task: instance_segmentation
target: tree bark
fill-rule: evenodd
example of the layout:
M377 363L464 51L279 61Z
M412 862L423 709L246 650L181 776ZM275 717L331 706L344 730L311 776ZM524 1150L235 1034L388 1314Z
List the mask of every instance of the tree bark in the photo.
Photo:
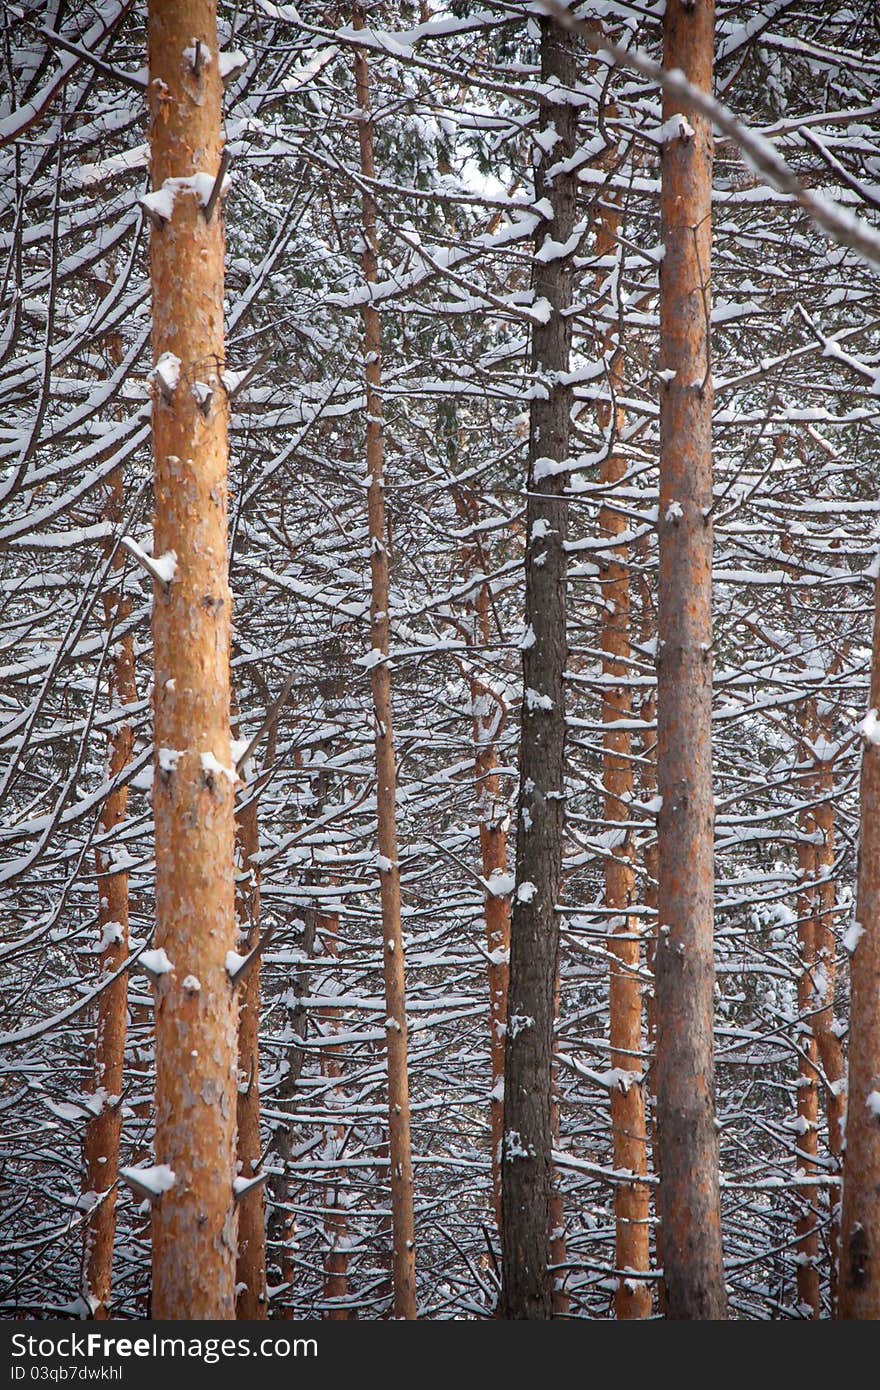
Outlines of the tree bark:
M153 800L156 838L157 950L165 952L171 967L156 975L156 1160L173 1172L173 1184L153 1201L153 1315L154 1319L233 1319L235 1312L236 1230L232 1186L235 1165L237 1001L225 959L235 945L234 878L234 771L231 767L229 655L231 607L226 550L228 404L221 376L224 365L223 287L224 237L219 202L208 212L196 187L166 181L200 176L209 190L219 173L222 147L216 0L150 0L148 11L150 134L153 189L162 191L151 237L154 375L153 430L155 504L154 556L175 558L169 582L156 582L153 614L155 767Z
M572 393L563 376L569 369L573 265L571 240L575 221L577 177L565 164L576 150L577 108L547 101L541 107L540 128L554 125L559 140L542 153L536 172L536 199L548 198L555 215L537 231L534 267L534 302L548 309L546 321L533 328L532 367L535 383L544 385L547 397L530 402L525 617L516 862L505 1055L504 1132L502 1155L502 1263L501 1316L510 1319L549 1319L552 1311L550 1234L552 1181L551 1132L552 1067L559 932L558 914L565 807L565 719L564 674L567 654L565 545L568 513L565 462L568 458ZM573 86L577 77L573 37L540 18L541 83Z
M611 1067L627 1074L628 1079L612 1088L610 1099L614 1172L632 1174L632 1180L619 1178L615 1191L615 1260L619 1276L614 1302L617 1319L647 1318L653 1309L650 1285L632 1276L648 1272L650 1263L649 1188L637 1180L647 1175L647 1141L642 1034L641 936L639 917L631 912L636 896L632 843L624 824L629 820L634 784L631 738L632 698L629 683L631 652L631 602L629 557L626 542L619 540L630 524L620 510L603 502L599 515L599 533L609 543L599 562L602 593L601 643L604 681L602 689L604 822L610 830L620 826L604 863L605 907L609 914L609 995ZM612 399L599 407L599 423L614 445L619 440L625 421L623 410L615 403L624 390L623 349L617 329L608 328L601 334L601 348L608 361L608 384ZM597 259L619 256L620 213L609 194L604 196L599 209L595 245ZM600 480L610 496L627 477L627 461L618 448L612 447L600 466ZM610 104L605 111L610 118L617 114Z
M93 1203L84 1228L85 1300L92 1316L99 1321L109 1317L116 1215L116 1197L121 1129L121 1104L127 1024L128 976L124 973L98 995L94 1051L94 1087L98 1113L87 1123L84 1150L84 1192ZM113 869L113 845L95 852L99 894L98 927L100 935L99 975L113 975L128 957L129 917L128 873ZM130 633L117 639L109 670L108 690L111 708L135 703L136 697L133 637ZM122 587L125 554L118 546L110 565L114 586L104 594L105 623L109 634L128 619L131 607ZM115 780L132 759L133 726L126 720L109 737L108 776ZM128 787L122 785L109 793L101 811L101 829L104 840L112 840L114 830L125 820ZM117 528L124 519L123 477L118 469L109 482L103 516ZM116 334L109 350L116 365L121 358L121 345Z
M661 236L665 248L660 277L660 452L658 640L658 775L659 935L656 955L658 1114L666 1315L671 1318L720 1319L727 1315L721 1246L717 1134L715 1128L713 1040L713 824L711 745L712 388L709 334L709 289L711 242L712 137L709 122L666 94L662 105L666 132L661 163ZM691 82L708 92L712 78L714 7L712 0L672 0L664 12L664 66L682 70Z
M880 1009L877 1004L880 997L880 741L875 741L875 724L869 719L865 727L860 787L860 837L856 921L862 932L854 946L850 965L851 989L847 1107L840 1242L839 1317L846 1320L880 1320ZM869 707L875 718L880 710L880 582L875 582L875 610Z
M392 718L391 679L388 659L390 638L387 533L384 493L384 449L381 388L381 321L378 311L368 303L363 311L366 390L366 443L368 519L371 573L371 686L374 705L379 866L386 1008L386 1051L388 1067L393 1296L395 1318L416 1318L415 1245L403 939L401 928L401 901L396 822L396 769ZM365 50L359 48L354 56L361 174L370 181L375 176L369 69ZM372 196L362 195L363 238L362 269L366 283L375 283L378 277L377 209ZM363 8L354 6L354 28L364 28Z

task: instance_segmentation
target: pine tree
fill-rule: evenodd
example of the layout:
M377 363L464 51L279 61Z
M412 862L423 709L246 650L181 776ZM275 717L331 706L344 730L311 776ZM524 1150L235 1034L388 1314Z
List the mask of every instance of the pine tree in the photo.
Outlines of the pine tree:
M153 193L145 199L152 221L154 536L154 786L157 924L151 968L155 983L156 1107L152 1314L156 1319L234 1318L236 1235L233 1189L236 1114L237 1000L226 957L235 949L234 870L234 769L231 763L229 654L231 609L226 550L228 408L224 372L221 87L215 0L151 0L148 13L150 136Z
M627 825L635 784L632 741L633 696L630 685L632 600L626 516L615 505L615 491L627 482L628 466L620 443L626 416L618 401L625 393L624 367L625 355L619 324L603 327L599 345L607 364L609 400L599 404L599 423L608 439L607 454L600 466L600 482L607 490L607 499L598 516L599 535L608 543L599 563L602 593L601 644L603 655L603 687L602 691L604 820L614 838L604 863L604 897L610 923L609 1026L612 1068L629 1075L612 1088L610 1099L614 1169L622 1175L615 1190L615 1262L620 1274L615 1299L616 1317L625 1319L651 1316L651 1286L630 1276L650 1268L649 1188L637 1179L647 1175L648 1159L642 1049L641 918L631 910L637 902L633 839ZM603 264L610 258L615 266L605 282L618 285L623 271L619 238L622 218L615 194L610 193L599 203L594 251ZM602 160L611 173L621 157L612 145ZM604 114L606 123L618 117L613 101L606 104ZM607 318L613 322L619 306L612 302L607 305Z
M394 1316L407 1319L416 1318L415 1243L403 937L401 927L401 891L396 819L397 771L394 746L389 651L390 636L388 538L384 495L385 465L382 412L382 351L381 320L378 310L368 303L363 309L367 420L366 429L367 498L371 581L371 683L374 706L379 877L382 915L383 965L387 1011L386 1044L388 1071L389 1148L392 1227ZM356 49L355 69L361 173L367 181L375 178L369 70L365 49ZM367 284L377 280L378 260L376 205L369 190L362 197L363 233L362 269ZM354 28L364 28L363 8L354 6Z
M84 1146L84 1196L92 1206L84 1227L85 1251L85 1303L98 1321L109 1317L116 1222L116 1188L119 1169L129 977L123 971L98 997L94 1049L94 1090L99 1112L88 1122ZM100 971L103 976L116 975L129 956L129 887L127 870L115 868L113 838L125 818L129 788L120 780L104 801L100 824L108 845L95 851L99 899ZM124 589L125 550L110 539L104 543L111 570L103 604L107 632L114 637L131 616L131 602ZM136 700L134 641L130 632L125 632L115 642L108 674L109 705L132 706ZM132 759L133 727L126 718L109 737L108 773L112 779L121 779ZM124 521L124 488L121 470L116 471L106 484L105 518L117 529ZM120 335L113 333L107 345L108 361L118 368L123 357Z
M566 542L568 505L565 495L572 395L564 376L569 366L571 322L564 311L571 306L577 178L566 164L576 150L577 107L552 97L550 86L572 87L577 75L573 38L543 18L540 22L541 129L553 126L557 140L548 140L536 170L536 198L548 198L554 216L537 231L533 286L539 320L533 328L532 365L536 386L530 406L525 617L515 888L512 917L504 1089L504 1134L502 1154L502 1316L511 1319L548 1319L552 1308L550 1232L553 1173L551 1157L551 1091L559 933L558 906L560 892L565 799Z
M661 232L664 249L660 275L660 461L658 633L658 768L659 934L656 955L657 1031L657 1105L661 1185L660 1192L666 1313L671 1318L724 1318L726 1301L721 1251L717 1133L715 1129L713 1042L714 968L713 950L714 824L711 748L712 650L712 369L709 342L712 156L711 124L665 94L661 182ZM714 15L712 0L668 4L664 16L664 67L679 70L704 91L711 88Z

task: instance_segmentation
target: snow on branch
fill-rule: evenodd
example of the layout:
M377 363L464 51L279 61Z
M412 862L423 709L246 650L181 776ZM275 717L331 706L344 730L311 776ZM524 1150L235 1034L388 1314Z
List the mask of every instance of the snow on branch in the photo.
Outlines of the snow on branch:
M176 1182L176 1174L166 1163L141 1167L122 1167L119 1171L120 1178L139 1195L143 1196L151 1201L159 1197L174 1186Z
M155 581L160 584L167 590L175 576L177 565L177 555L175 551L169 551L161 556L155 558L144 551L134 538L127 536L121 536L120 543L128 552Z
M231 176L228 172L230 157L227 147L222 153L217 173L213 175L201 170L189 176L166 178L160 187L140 196L137 201L154 223L160 228L171 221L176 198L185 195L194 196L201 205L206 221L210 220L214 208L219 198L227 192L231 185Z

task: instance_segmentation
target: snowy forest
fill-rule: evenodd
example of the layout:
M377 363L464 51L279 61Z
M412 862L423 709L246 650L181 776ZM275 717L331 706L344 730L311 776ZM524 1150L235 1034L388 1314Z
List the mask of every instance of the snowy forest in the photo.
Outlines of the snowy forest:
M9 1320L880 1319L880 208L880 16L873 0L568 0L1 0L0 17L0 1317Z

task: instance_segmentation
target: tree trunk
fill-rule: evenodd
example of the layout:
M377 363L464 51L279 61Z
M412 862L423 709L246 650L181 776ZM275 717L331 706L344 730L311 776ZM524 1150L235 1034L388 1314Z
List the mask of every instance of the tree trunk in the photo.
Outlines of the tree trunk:
M258 955L239 989L237 1132L237 1162L239 1177L248 1181L258 1173L261 1159L259 1030L261 989L260 959ZM266 1216L264 1187L261 1183L243 1194L238 1205L238 1247L236 1271L236 1317L242 1320L267 1319L266 1256ZM236 888L236 912L240 955L256 950L260 937L260 870L254 858L259 852L258 798L253 792L238 811L236 836L239 861Z
M84 1150L84 1192L94 1202L84 1228L85 1301L94 1319L108 1319L111 1294L121 1122L121 1102L127 1023L128 976L124 973L98 995L94 1051L94 1089L99 1112L87 1123ZM95 853L99 895L98 926L100 937L99 976L113 975L128 957L129 912L128 873L113 869L113 844ZM110 665L108 685L111 708L134 704L136 697L133 637L130 633L117 639ZM130 616L130 604L121 585L126 555L118 546L110 566L113 584L104 594L105 625L110 634ZM133 728L126 720L110 736L108 775L114 780L132 760ZM114 831L125 819L128 787L122 785L107 796L101 814L102 837L111 841ZM104 516L116 529L124 519L123 477L118 469L109 481ZM115 366L121 359L121 345L116 334L109 351Z
M651 1286L630 1276L648 1272L650 1259L649 1188L637 1180L647 1175L647 1143L642 1036L641 936L639 918L630 911L636 899L632 844L624 823L630 819L634 781L631 740L632 698L628 683L630 672L631 603L628 547L617 539L628 530L628 521L618 508L603 503L599 515L599 533L609 544L601 559L603 683L602 692L604 818L607 829L621 825L604 863L605 905L609 915L609 952L611 959L609 989L611 1065L631 1078L612 1088L610 1097L614 1170L632 1174L633 1181L619 1179L615 1192L617 1290L614 1303L618 1319L646 1318L652 1314ZM609 361L608 384L613 399L599 408L599 422L614 444L619 439L625 422L623 410L613 402L623 392L623 351L616 328L603 331L600 346ZM595 248L597 259L619 256L620 213L607 194L599 209ZM627 478L627 460L612 446L600 467L600 481L610 495ZM609 104L605 112L613 118L617 111Z
M381 389L381 323L378 311L369 304L363 309L366 388L366 441L368 517L371 572L371 685L374 702L379 866L383 944L389 1103L390 1176L392 1219L394 1315L399 1319L416 1318L415 1251L404 960L401 926L401 904L396 822L396 769L392 720L391 683L388 659L390 634L387 535L384 494L384 449ZM369 70L365 50L356 50L355 69L361 173L369 181L375 177ZM376 205L369 193L362 197L363 237L362 269L367 284L375 283L378 276ZM364 27L363 9L354 7L354 28Z
M846 1134L843 1174L839 1282L839 1317L849 1320L880 1320L880 1009L877 1002L880 997L880 738L875 731L880 702L880 582L875 582L875 610L869 707L872 714L865 723L860 789L860 838L856 922L861 931L852 953Z
M153 624L155 766L153 799L156 843L157 951L156 967L156 1160L173 1172L173 1184L153 1201L153 1318L158 1319L232 1319L235 1313L236 1226L232 1187L235 1159L237 1005L225 958L235 945L234 876L234 771L230 765L230 609L226 548L228 402L221 378L224 362L223 294L224 238L219 201L210 209L199 195L213 187L221 161L221 94L215 0L149 0L150 134L153 190L151 252L154 372L153 431L155 503L154 556L164 558L167 582L155 581Z
M548 307L547 320L533 328L532 369L535 383L545 385L547 397L530 402L523 704L521 715L516 884L511 923L511 951L505 1056L504 1133L502 1156L502 1316L509 1319L549 1319L552 1309L552 1279L550 1274L552 1061L559 926L556 908L559 897L565 805L565 720L564 675L567 652L565 543L568 511L565 462L569 455L571 386L562 379L570 366L571 320L564 312L572 303L573 258L569 243L575 223L577 178L564 164L576 150L577 108L546 102L541 106L540 127L554 125L559 140L543 153L536 171L536 198L548 197L555 216L538 229L534 268L534 301ZM573 86L578 76L572 36L540 18L541 82ZM561 162L564 169L550 176L550 169ZM561 245L567 252L550 256Z
M658 767L659 935L656 956L658 1113L666 1313L670 1318L721 1319L727 1312L721 1248L717 1134L715 1128L713 1041L713 824L711 745L712 390L709 333L709 289L711 242L712 135L708 121L664 94L663 111L666 132L661 165L661 235L665 250L660 276L660 454L658 644ZM707 91L711 89L714 16L713 0L672 1L664 13L664 67L682 70L692 83Z

